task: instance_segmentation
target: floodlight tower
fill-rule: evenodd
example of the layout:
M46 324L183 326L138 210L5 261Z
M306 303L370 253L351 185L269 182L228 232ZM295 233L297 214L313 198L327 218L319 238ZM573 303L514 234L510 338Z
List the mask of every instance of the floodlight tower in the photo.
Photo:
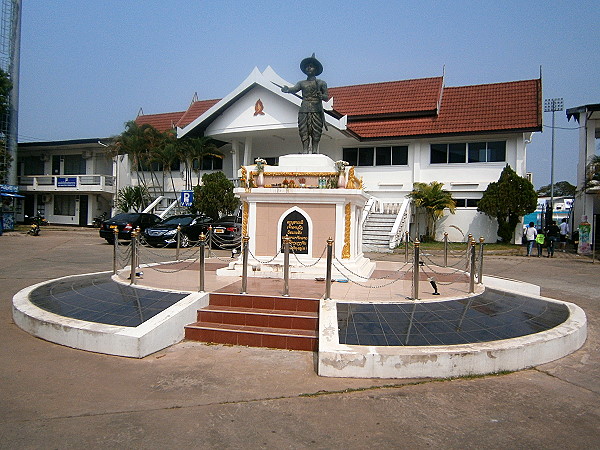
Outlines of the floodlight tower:
M7 171L5 178L7 184L17 184L17 150L18 116L19 73L20 59L21 4L21 0L1 0L0 33L0 68L7 73L12 84L6 116L0 119L0 143L5 149L5 165L10 162L10 167Z
M550 224L553 220L554 200L554 164L555 142L555 111L563 111L563 98L554 98L552 99L545 99L544 104L544 112L552 112L552 132L551 155L551 205Z

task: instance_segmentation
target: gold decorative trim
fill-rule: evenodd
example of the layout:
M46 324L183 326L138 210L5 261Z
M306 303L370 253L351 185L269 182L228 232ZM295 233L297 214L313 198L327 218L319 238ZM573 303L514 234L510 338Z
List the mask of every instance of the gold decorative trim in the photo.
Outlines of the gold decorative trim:
M342 259L350 259L350 236L351 232L350 228L351 222L351 203L347 203L345 206L345 220L344 241L344 245L342 251Z
M242 235L244 236L248 236L248 222L249 206L248 202L243 202L243 206L242 225Z
M263 172L263 176L272 176L295 177L306 177L308 176L321 177L338 176L337 172ZM250 174L255 175L259 173L255 171L252 171Z
M351 167L349 170L348 176L348 180L346 185L346 189L364 189L362 177L359 180L355 175L355 168Z

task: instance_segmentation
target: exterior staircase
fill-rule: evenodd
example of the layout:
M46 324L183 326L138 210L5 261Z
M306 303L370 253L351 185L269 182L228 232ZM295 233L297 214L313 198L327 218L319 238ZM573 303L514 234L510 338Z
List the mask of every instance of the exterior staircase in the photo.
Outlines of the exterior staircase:
M296 350L316 351L318 347L318 320L319 300L284 297L276 297L236 294L211 293L208 306L198 311L197 319L198 321L185 327L185 338L205 342Z
M397 218L397 214L382 213L370 212L363 227L363 251L376 252L390 252L389 246L390 242L390 234Z

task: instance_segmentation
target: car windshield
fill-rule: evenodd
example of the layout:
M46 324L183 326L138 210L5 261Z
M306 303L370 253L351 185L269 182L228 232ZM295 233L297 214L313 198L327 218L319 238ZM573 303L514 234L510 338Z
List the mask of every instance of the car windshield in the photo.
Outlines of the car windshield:
M115 221L132 222L138 220L139 216L139 214L133 213L123 213L117 215L110 219L111 220Z
M193 221L194 217L188 216L175 216L168 218L161 222L161 225L188 225Z
M234 216L225 216L221 218L215 223L221 223L236 222L236 217Z

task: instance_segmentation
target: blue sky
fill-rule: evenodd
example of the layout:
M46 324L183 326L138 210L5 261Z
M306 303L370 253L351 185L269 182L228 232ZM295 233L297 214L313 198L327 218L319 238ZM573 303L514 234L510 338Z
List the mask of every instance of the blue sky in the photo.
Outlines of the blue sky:
M200 99L222 98L243 81L255 66L262 70L268 65L290 82L302 78L298 61L314 52L325 67L322 77L331 86L388 81L441 75L445 66L447 87L538 78L542 65L544 98L564 97L565 108L600 102L599 1L590 1L404 1L309 1L296 2L266 1L61 0L24 0L22 15L19 142L107 137L122 132L124 122L135 118L140 107L147 114L185 110L196 91ZM556 116L555 181L566 180L575 183L578 140L577 124L560 112ZM550 183L551 113L544 113L545 132L536 134L528 149L528 171L534 172L534 185L539 186Z

